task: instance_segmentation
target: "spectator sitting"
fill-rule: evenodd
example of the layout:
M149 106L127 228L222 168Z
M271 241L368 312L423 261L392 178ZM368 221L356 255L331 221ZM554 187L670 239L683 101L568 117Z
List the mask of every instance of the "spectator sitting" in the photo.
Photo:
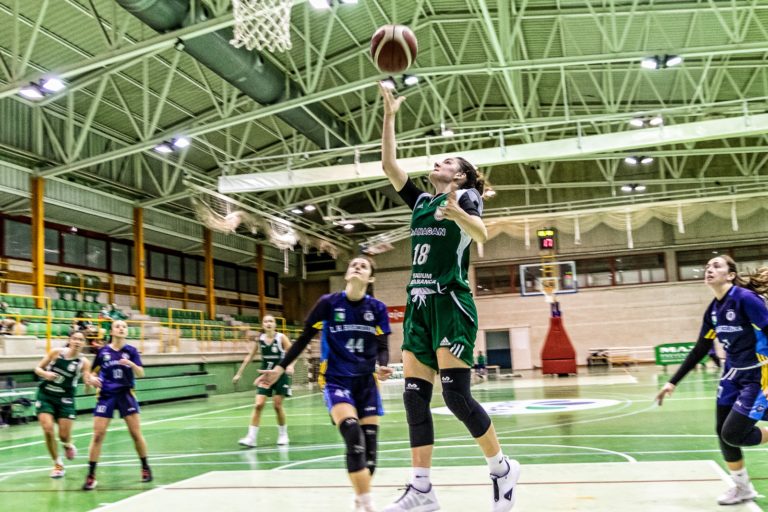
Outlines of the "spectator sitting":
M116 303L112 303L108 312L108 316L114 320L125 320L129 317L119 309Z
M0 335L9 335L14 334L16 321L10 317L5 317L0 320ZM0 302L0 315L6 314L5 315L9 314L8 309L9 305L5 302Z

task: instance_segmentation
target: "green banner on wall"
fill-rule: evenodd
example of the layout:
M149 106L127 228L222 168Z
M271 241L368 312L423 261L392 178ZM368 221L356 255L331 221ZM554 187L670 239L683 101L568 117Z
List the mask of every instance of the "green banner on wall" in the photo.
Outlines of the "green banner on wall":
M655 360L657 365L663 365L680 364L684 361L688 354L694 346L696 342L685 342L681 343L670 343L658 345L655 348Z

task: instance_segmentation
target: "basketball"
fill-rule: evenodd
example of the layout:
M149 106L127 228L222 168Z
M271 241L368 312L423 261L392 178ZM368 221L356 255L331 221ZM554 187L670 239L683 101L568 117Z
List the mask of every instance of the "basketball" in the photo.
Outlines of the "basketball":
M408 69L416 58L418 46L416 36L410 28L402 25L385 25L376 30L371 40L371 55L374 63L379 70L384 73L399 73Z

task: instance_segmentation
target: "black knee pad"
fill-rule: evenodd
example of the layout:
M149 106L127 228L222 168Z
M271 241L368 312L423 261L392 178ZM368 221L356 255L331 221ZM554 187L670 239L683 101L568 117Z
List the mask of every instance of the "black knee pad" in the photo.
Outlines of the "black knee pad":
M727 444L734 447L755 446L760 444L762 440L762 432L756 425L757 421L752 419L737 412L731 411L723 423L719 433L722 441Z
M405 390L403 394L404 404L409 431L410 443L411 447L416 447L430 445L434 444L434 431L430 406L433 388L432 383L422 379L406 377L405 382Z
M372 476L375 471L377 455L377 445L378 425L366 424L362 424L361 427L365 440L365 450L366 464Z
M346 463L348 472L352 473L362 470L366 468L365 441L360 424L356 418L347 418L340 423L339 428L341 434L344 439L346 446Z
M486 433L491 425L491 421L489 416L479 403L475 401L470 392L470 384L471 376L469 368L452 368L440 370L441 383L443 388L442 395L447 406L459 420L463 422L473 437L480 437Z

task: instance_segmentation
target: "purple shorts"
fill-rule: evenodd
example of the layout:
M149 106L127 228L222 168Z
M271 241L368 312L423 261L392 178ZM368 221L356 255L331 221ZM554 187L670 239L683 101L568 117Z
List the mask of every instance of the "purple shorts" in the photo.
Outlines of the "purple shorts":
M115 407L118 410L121 418L134 414L140 413L139 404L132 390L106 395L99 395L94 411L94 416L109 418L113 418Z
M383 416L384 412L377 382L373 374L351 377L325 376L326 383L323 390L324 396L329 412L337 403L348 403L356 408L358 418L363 418L369 416Z
M766 367L737 372L732 379L721 378L717 392L717 406L730 406L735 411L754 420L761 420L768 419L768 401L762 392L761 381L761 373ZM726 364L724 376L730 367Z

